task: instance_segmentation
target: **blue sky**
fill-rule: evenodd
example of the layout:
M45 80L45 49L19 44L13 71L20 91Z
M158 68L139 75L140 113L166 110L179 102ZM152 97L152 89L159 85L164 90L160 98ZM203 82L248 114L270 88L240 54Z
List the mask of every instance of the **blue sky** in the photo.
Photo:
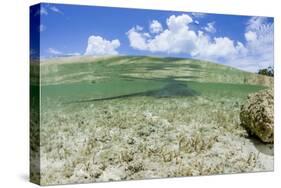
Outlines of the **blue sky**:
M36 30L40 30L40 57L45 58L67 55L90 55L94 56L109 55L141 55L181 57L202 59L224 64L245 70L254 72L259 68L266 67L273 64L273 18L228 15L196 13L186 12L164 11L133 9L100 7L57 4L41 4L40 7L31 8L31 21L35 23L31 28L31 36ZM40 16L40 25L36 20ZM30 50L35 53L35 49ZM266 51L267 55L262 54Z

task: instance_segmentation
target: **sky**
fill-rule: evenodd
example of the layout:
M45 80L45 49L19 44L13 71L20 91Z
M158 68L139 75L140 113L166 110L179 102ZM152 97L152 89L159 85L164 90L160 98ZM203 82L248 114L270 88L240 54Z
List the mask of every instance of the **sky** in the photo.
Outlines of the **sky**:
M96 56L119 55L140 55L149 56L172 57L191 58L205 60L230 66L243 70L254 72L262 68L266 68L273 65L274 59L273 39L274 35L274 18L264 17L212 14L185 12L149 10L87 6L44 3L30 8L30 34L32 40L30 44L31 50L31 55L37 56L41 58L50 58L60 56ZM38 42L40 39L40 47Z

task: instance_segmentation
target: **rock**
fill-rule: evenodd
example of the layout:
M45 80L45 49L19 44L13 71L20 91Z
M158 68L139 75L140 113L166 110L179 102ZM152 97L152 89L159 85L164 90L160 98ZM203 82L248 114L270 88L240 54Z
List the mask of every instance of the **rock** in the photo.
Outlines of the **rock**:
M256 93L250 94L245 104L241 106L240 117L241 125L245 127L250 134L255 135L260 138L263 142L269 143L273 143L274 139L274 94L272 89L268 89Z

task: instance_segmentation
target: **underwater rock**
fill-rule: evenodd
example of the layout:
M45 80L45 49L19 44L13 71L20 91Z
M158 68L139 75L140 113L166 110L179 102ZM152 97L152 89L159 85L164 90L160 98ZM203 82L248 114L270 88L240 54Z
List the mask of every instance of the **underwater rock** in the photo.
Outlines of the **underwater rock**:
M246 128L249 133L258 137L264 142L269 143L273 143L274 139L274 98L273 89L268 89L256 93L250 94L245 104L241 106L240 117L241 125Z

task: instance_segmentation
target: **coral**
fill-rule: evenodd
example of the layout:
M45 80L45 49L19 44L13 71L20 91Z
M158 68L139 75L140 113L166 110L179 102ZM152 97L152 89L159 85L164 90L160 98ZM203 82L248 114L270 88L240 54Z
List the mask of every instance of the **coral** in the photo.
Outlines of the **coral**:
M242 104L240 115L241 125L245 127L250 133L251 134L255 135L261 139L262 141L267 143L269 142L273 142L274 140L274 96L273 91L272 89L268 89L252 94L250 94L245 104L243 106Z

